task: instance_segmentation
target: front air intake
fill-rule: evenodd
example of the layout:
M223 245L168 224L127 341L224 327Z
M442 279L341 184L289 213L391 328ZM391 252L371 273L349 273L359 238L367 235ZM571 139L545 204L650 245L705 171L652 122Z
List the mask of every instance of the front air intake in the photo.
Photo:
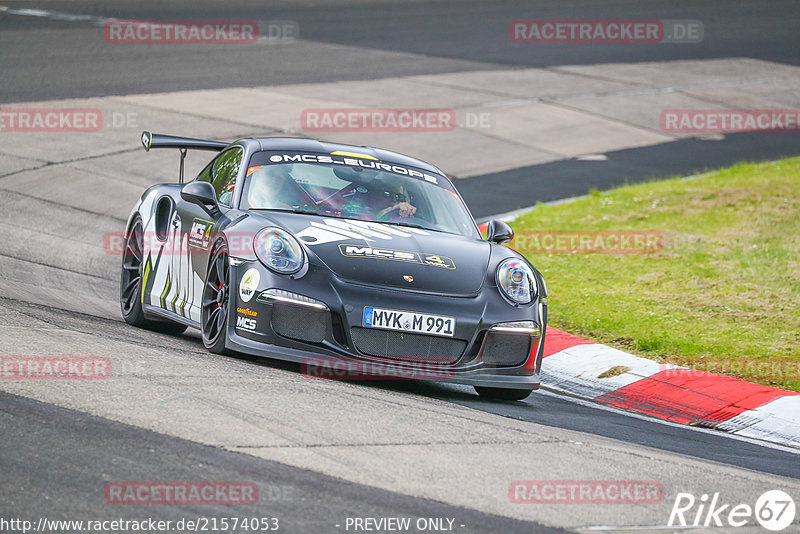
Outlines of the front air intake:
M362 354L373 356L425 363L450 365L456 362L464 351L467 345L467 341L444 337L369 328L353 327L350 332L355 346Z
M526 334L510 334L491 331L487 333L481 353L481 358L484 364L499 366L515 366L523 364L527 359L529 355L532 340L539 340Z
M323 342L326 336L329 312L327 310L317 309L285 302L275 301L272 306L271 324L274 331L284 337L300 341L318 343Z

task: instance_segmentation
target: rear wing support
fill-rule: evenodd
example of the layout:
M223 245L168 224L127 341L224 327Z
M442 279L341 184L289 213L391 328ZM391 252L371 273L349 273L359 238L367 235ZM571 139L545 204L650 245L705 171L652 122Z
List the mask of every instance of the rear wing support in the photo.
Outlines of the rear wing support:
M187 152L187 148L180 148L180 154L179 177L179 184L183 184L184 180L184 167L185 159Z
M147 152L152 148L177 148L180 152L180 183L182 184L184 180L184 165L185 159L188 149L212 151L218 152L228 146L226 142L189 138L159 134L155 134L148 131L142 131L141 142Z

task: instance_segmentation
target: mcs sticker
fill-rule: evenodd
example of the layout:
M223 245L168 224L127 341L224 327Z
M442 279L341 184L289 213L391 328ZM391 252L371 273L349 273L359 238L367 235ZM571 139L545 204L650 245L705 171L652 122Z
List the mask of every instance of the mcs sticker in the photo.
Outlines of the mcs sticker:
M191 230L188 236L188 242L190 246L207 250L210 245L211 231L215 223L196 218L193 221Z
M251 319L241 316L237 315L236 328L241 328L245 330L252 331L256 331L257 322L255 319Z

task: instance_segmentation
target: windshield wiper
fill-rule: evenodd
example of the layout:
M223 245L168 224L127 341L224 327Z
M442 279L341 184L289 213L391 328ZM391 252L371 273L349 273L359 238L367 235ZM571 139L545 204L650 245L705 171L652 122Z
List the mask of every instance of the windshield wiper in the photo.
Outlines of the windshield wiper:
M300 214L316 215L323 216L317 211L312 211L298 208L298 209L285 210L293 213Z
M436 230L421 225L416 223L412 223L399 221L388 222L382 221L377 221L383 224L395 225L399 226L415 228L426 230L431 230L436 231Z
M318 212L296 208L252 208L254 209L266 211L287 212L291 213L312 215L325 216L325 215Z

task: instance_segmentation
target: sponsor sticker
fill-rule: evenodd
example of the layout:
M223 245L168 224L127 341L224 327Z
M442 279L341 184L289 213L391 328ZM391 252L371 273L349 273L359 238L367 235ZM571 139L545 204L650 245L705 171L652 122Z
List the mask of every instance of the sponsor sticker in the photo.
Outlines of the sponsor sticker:
M340 253L344 256L351 257L372 258L399 261L427 265L449 269L456 269L453 260L447 257L434 254L409 252L382 248L366 247L355 245L339 244Z
M192 227L188 235L188 240L189 246L206 250L209 248L211 240L211 231L215 223L198 218L195 218L192 223Z
M274 154L269 157L270 163L313 163L343 165L378 170L425 180L438 185L437 177L405 166L377 161L372 158L366 158L362 155L352 154L359 157L349 157L344 155L305 153L297 153L285 154Z
M319 221L311 221L307 227L295 234L297 238L302 240L306 245L319 245L332 242L347 241L354 239L364 239L370 241L379 240L391 240L395 238L407 238L417 235L427 236L431 234L423 229L411 227L400 227L377 222L324 218Z
M246 303L250 301L254 295L260 281L260 272L255 268L251 268L246 271L243 276L239 285L239 295L241 300Z
M241 315L237 315L236 328L238 328L249 331L256 331L257 323L256 319L252 319Z

